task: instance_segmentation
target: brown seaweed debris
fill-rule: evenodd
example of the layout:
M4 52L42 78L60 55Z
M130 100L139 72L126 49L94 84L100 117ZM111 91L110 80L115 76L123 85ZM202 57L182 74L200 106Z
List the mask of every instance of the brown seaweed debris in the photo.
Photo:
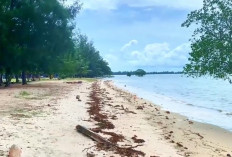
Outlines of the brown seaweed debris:
M146 140L140 139L139 140L135 134L131 139L136 143L144 143L145 141Z
M75 81L73 82L65 82L68 84L82 84L82 81Z
M111 136L108 140L113 143L116 144L119 142L124 142L122 141L126 138L122 135L111 132L102 131L100 132L106 135L110 135Z
M100 97L99 96L100 93L101 95L100 88L97 83L98 82L94 83L93 82L92 89L93 89L91 93L90 94L91 102L87 102L90 104L90 107L88 111L90 115L92 118L93 119L99 123L97 124L100 129L114 129L115 126L110 122L109 123L108 118L106 114L103 114L100 112L102 107L101 102L102 101Z
M99 97L105 94L101 91L99 84L96 82L95 81L92 85L92 91L89 96L91 100L88 103L90 106L88 110L90 117L97 122L98 122L98 127L96 128L90 129L93 131L98 133L100 132L107 135L110 135L109 141L116 145L113 147L107 147L102 143L97 143L97 149L99 150L103 150L107 151L112 150L110 151L115 151L115 153L120 155L122 156L126 156L130 157L132 156L134 157L145 156L145 153L134 149L135 148L143 145L139 145L128 147L121 147L117 146L117 143L123 141L125 137L123 135L119 135L115 133L103 131L103 129L113 129L116 127L108 120L109 118L107 115L102 113L102 108L104 104L102 104L102 99L103 98ZM125 109L122 107L125 111L130 112L127 108Z

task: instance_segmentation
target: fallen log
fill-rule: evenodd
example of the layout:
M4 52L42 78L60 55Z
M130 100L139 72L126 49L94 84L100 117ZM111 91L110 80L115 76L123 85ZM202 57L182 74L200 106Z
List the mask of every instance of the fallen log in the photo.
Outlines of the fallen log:
M116 151L116 152L122 156L132 156L134 157L145 156L145 153L141 151L134 150L133 148L139 147L140 146L144 146L142 145L138 145L125 148L120 147L116 144L111 143L111 142L105 139L96 133L95 133L92 131L80 125L77 125L76 128L77 131L99 143L104 145L107 150L112 149Z
M116 147L116 145L112 143L96 133L80 125L78 125L77 124L76 129L79 133L81 133L99 143L101 143L105 145L107 147Z

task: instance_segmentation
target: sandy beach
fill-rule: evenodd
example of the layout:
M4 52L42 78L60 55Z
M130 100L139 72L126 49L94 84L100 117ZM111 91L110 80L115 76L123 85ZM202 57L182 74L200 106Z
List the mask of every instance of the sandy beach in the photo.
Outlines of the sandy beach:
M8 88L0 88L0 156L7 157L9 149L14 143L22 148L22 157L60 157L103 156L108 157L127 156L166 157L191 156L196 157L207 157L216 156L229 157L232 152L232 133L218 127L189 120L183 116L163 110L158 106L133 94L116 87L111 81L80 81L47 81L35 82L25 86L17 85L13 85ZM75 129L77 125L81 125L100 135L118 147L112 148L105 147L80 133Z

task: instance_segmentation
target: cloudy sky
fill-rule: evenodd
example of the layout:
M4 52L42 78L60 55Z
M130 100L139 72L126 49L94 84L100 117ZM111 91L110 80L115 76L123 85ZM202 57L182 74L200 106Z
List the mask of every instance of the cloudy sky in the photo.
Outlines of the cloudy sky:
M77 26L83 34L85 34L93 41L95 46L100 52L102 57L107 60L112 70L114 71L135 70L139 68L142 68L148 71L155 71L172 70L177 71L182 70L182 68L187 61L189 50L190 52L189 43L193 28L188 29L181 27L181 23L183 23L186 18L188 13L193 10L198 9L202 6L202 0L81 0L83 7L81 12L77 18Z

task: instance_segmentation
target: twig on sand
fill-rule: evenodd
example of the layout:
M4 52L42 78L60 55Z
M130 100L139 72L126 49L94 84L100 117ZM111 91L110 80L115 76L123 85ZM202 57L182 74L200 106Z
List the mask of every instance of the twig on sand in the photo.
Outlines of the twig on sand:
M96 146L97 145L93 145L93 146L86 148L81 152L87 151L92 148Z

